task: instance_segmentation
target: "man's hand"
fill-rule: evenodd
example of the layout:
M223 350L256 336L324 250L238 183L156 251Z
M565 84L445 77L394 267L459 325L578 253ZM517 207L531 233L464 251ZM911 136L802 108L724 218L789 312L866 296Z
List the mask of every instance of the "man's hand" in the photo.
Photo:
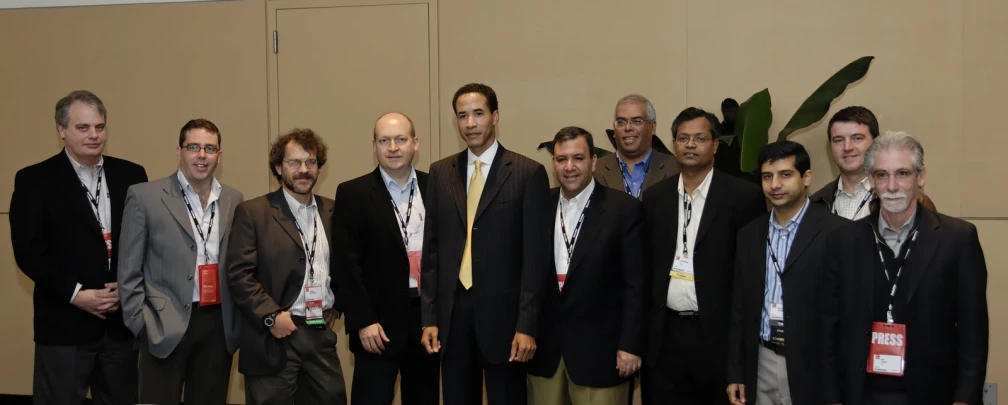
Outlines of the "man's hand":
M534 356L536 349L535 338L520 332L516 332L512 342L511 355L508 362L527 362Z
M426 350L428 354L433 354L438 353L441 347L438 334L438 327L433 326L423 328L421 343Z
M282 311L276 318L273 326L269 328L270 331L273 336L278 339L282 339L294 333L297 329L291 318L291 313L288 311Z
M104 313L110 308L118 306L118 293L116 293L114 299L108 296L109 291L106 289L97 290L91 289L81 289L72 302L74 306L101 319L105 319Z
M617 367L620 377L629 377L639 370L642 362L641 358L638 356L618 349L616 359L617 363Z
M736 384L732 383L734 384L729 384L726 390L731 405L742 405L746 403L745 392L745 388L744 384Z
M325 324L328 328L332 329L335 323L338 318L338 313L335 311L330 311L325 313L324 311L323 316Z
M97 290L96 295L100 298L106 298L113 299L115 303L102 305L98 308L103 314L117 311L120 307L120 300L117 283L105 283L105 289L101 290Z
M389 341L382 327L379 323L375 323L359 330L359 337L363 347L368 352L374 354L380 354L385 350L384 343Z

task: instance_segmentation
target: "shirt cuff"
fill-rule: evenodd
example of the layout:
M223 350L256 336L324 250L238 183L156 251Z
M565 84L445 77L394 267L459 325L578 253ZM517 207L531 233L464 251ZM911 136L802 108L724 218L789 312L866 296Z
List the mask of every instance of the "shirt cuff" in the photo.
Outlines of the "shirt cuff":
M71 298L70 303L72 304L80 290L81 290L82 286L80 283L77 283L75 289Z

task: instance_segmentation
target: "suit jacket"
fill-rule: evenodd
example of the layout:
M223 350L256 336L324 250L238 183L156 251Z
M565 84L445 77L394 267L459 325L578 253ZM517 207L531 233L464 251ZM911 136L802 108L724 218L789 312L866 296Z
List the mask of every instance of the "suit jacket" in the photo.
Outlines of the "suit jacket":
M832 210L836 194L839 184L839 176L837 178L824 186L819 190L812 194L810 198L813 202L825 205L828 210ZM925 194L920 193L919 201L923 203L926 208L934 212L938 212L932 200ZM870 206L876 202L878 197L875 197L873 203L868 205ZM869 207L864 208L869 210Z
M119 293L126 325L138 338L145 329L151 354L159 358L165 358L175 349L187 330L192 306L193 284L197 278L196 271L198 245L204 242L194 233L176 172L167 177L147 183L134 185L127 192L119 250ZM224 333L228 351L232 353L237 349L237 320L226 277L226 253L231 222L235 209L245 198L239 191L223 184L218 201L215 227L219 227L218 270Z
M641 188L640 198L644 195L644 190L652 186L662 180L677 175L680 171L677 161L674 157L657 151L653 151L647 172ZM599 158L594 173L594 177L601 185L621 191L625 192L622 171L616 153Z
M563 290L559 290L555 266L546 281L547 291L543 313L543 331L530 367L530 374L545 377L553 377L562 355L569 376L576 385L594 387L611 387L628 380L619 376L616 367L616 351L620 350L643 357L649 291L647 285L649 276L640 203L626 193L596 185L584 214L584 221L575 245ZM550 205L555 211L559 201L560 188L551 191ZM565 243L551 237L552 245ZM551 224L556 226L556 214Z
M65 150L46 160L22 169L16 173L9 214L13 252L17 265L35 284L33 295L35 343L45 345L81 345L96 342L107 333L114 338L128 339L133 337L124 324L121 311L106 314L106 319L102 320L72 305L71 298L78 283L85 289L103 289L105 283L116 282L118 260L113 251L110 269L106 270L109 260L100 226L80 180ZM131 185L148 181L144 167L125 160L104 156L104 177L107 184L110 201L112 245L118 246L123 208L127 190Z
M731 176L715 168L701 216L692 259L696 270L695 279L696 293L702 327L710 338L708 342L715 357L711 359L712 364L726 364L725 348L727 341L734 268L737 230L767 210L765 200L759 186ZM643 202L645 223L651 225L648 238L652 251L653 289L650 315L647 360L649 365L655 366L662 343L667 294L674 257L673 248L683 228L678 222L678 212L681 199L678 189L679 175L662 181L651 188Z
M273 337L264 323L266 316L282 310L289 310L300 294L305 276L305 262L308 256L296 227L296 220L283 194L282 188L275 191L240 204L235 211L227 253L227 274L231 295L241 314L240 331L238 342L241 353L239 357L239 371L246 375L276 375L284 366L287 359L283 342ZM326 243L331 243L332 231L333 200L315 195L318 210L327 238ZM339 302L338 288L334 278L331 274L331 287Z
M784 305L787 376L790 388L790 396L795 404L821 404L818 388L820 377L818 288L827 257L833 258L838 251L827 243L827 235L851 221L831 214L824 206L809 202L782 268L782 298ZM756 398L758 361L767 272L767 242L771 213L765 213L738 231L735 261L735 280L728 348L728 382L745 384L745 398Z
M333 217L332 272L341 287L342 299L346 313L345 323L351 350L358 354L365 352L355 332L375 323L380 323L388 339L382 356L396 356L406 344L419 345L417 341L406 341L409 330L418 320L410 320L409 261L403 241L399 220L390 202L390 196L379 169L377 167L373 172L341 184L337 188L335 199L335 213ZM427 173L416 171L419 194L426 204Z
M551 208L548 204L549 185L544 166L530 159L500 146L489 171L473 223L471 249L473 287L469 290L474 303L477 342L483 356L489 363L500 364L508 360L514 335L519 332L536 337L540 328L540 313L545 290L544 282L550 267L549 244L543 243L551 235L549 230ZM454 295L467 236L466 220L468 151L432 163L425 203L427 214L424 233L424 250L421 269L421 305L423 326L438 326L441 338L446 338L449 333ZM440 351L443 357L450 346Z
M903 270L898 289L905 289L905 312L897 315L897 321L906 324L906 344L904 381L910 404L948 404L958 400L972 405L981 403L988 356L989 322L986 297L987 271L983 253L975 226L970 223L928 210L919 202L916 215L917 239ZM823 384L822 390L825 403L862 404L875 303L873 273L882 270L872 228L877 226L879 213L875 210L870 216L850 224L831 236L829 244L834 252L845 252L828 261L822 285Z

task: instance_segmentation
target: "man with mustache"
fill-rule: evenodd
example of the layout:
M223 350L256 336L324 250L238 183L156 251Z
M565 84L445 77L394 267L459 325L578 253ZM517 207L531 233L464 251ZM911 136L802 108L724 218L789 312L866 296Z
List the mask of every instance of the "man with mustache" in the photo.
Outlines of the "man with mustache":
M326 163L327 149L321 138L309 129L295 129L273 142L269 156L269 167L281 184L280 189L239 205L235 212L227 258L228 279L233 299L241 312L239 371L245 375L246 401L250 404L271 404L310 403L347 404L345 385L336 348L337 337L332 327L339 314L335 306L337 286L330 274L331 227L334 205L333 200L312 194L320 170Z
M141 403L180 404L184 388L187 404L218 404L226 402L233 355L237 348L238 321L225 276L225 258L232 216L244 196L236 189L220 184L213 174L222 157L220 129L207 119L193 119L181 128L176 152L179 159L179 169L168 177L131 187L126 199L119 254L120 295L126 324L140 340L139 379L139 399Z
M616 104L613 123L614 137L616 141L616 153L599 158L593 175L601 185L623 191L636 198L640 199L645 189L666 178L673 176L679 172L678 164L672 156L654 151L652 147L652 139L657 126L655 108L649 100L638 94L630 94L620 99Z
M356 405L392 405L397 375L401 374L401 397L403 405L438 404L440 396L438 386L439 360L436 355L428 354L419 343L421 332L420 295L420 262L423 245L423 229L426 216L425 199L428 174L414 168L412 162L420 146L412 121L404 114L393 112L382 115L375 122L372 145L379 164L372 172L339 185L335 197L333 252L333 273L339 285L346 311L345 323L355 361L351 402Z
M852 220L864 218L870 211L869 205L875 196L872 185L864 168L865 153L879 135L879 123L872 111L862 106L851 106L840 110L831 117L827 127L827 136L835 163L840 171L838 178L824 186L810 197L813 202L825 204L834 214ZM934 204L926 194L920 193L921 202L932 211L936 211Z
M925 185L926 173L923 148L917 140L903 132L889 132L875 140L865 156L865 167L881 202L864 218L848 225L830 236L828 245L837 253L827 263L820 293L823 382L821 387L824 403L852 405L951 404L981 404L988 355L989 321L986 296L987 270L976 227L968 222L933 212L918 200L920 189Z

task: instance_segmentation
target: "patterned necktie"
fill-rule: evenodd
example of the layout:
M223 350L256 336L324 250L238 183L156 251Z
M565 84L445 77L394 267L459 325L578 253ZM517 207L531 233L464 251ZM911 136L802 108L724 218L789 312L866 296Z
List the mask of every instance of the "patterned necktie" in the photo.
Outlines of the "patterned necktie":
M484 178L482 174L482 163L478 158L475 162L475 167L470 182L467 197L467 237L461 264L459 275L459 279L462 284L467 290L471 288L473 283L472 278L472 257L471 253L473 222L474 222L477 209L484 186Z

